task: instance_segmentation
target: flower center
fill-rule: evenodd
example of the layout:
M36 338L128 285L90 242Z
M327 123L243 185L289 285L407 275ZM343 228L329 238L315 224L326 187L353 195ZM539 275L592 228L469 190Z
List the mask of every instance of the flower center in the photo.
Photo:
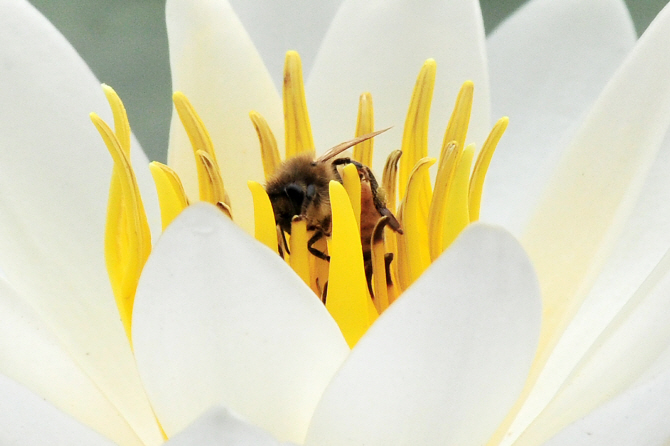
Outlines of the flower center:
M428 170L437 160L428 156L428 122L436 72L436 61L426 60L417 78L404 128L401 150L392 152L385 165L380 186L369 168L373 155L374 110L370 92L360 96L355 139L331 149L331 154L316 158L305 94L299 55L291 50L286 57L283 91L286 155L282 164L275 138L265 119L253 110L250 117L259 139L267 185L280 183L279 194L253 181L247 182L253 197L255 221L255 237L282 257L325 304L350 346L354 345L383 311L398 298L453 241L468 224L478 220L484 180L493 152L508 123L506 116L497 122L480 150L473 168L475 145L464 147L471 113L474 87L471 81L463 83L446 130L433 188ZM105 252L110 279L125 328L130 340L133 299L141 271L151 249L150 235L140 195L130 161L130 129L122 103L110 87L103 86L114 114L114 132L95 113L91 116L114 160L107 219ZM233 218L233 210L224 187L211 138L204 124L184 94L176 91L173 96L175 106L192 145L197 165L200 199L218 206L228 217ZM163 229L189 204L178 176L167 166L154 162L150 166L158 190ZM335 154L352 145L354 150L351 159ZM283 183L278 178L290 168L292 181Z

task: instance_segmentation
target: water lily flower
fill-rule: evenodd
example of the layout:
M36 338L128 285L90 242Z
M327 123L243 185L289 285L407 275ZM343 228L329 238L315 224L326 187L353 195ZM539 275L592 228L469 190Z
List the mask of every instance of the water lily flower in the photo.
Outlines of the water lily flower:
M2 133L0 240L8 284L3 285L3 346L2 415L6 438L81 444L110 444L56 410L55 405L119 444L159 444L163 437L154 412L174 444L202 444L219 439L274 444L272 437L242 422L237 416L263 428L277 439L317 444L414 442L464 444L519 440L517 444L540 444L558 432L553 444L577 444L582 441L642 440L650 444L667 438L660 414L667 414L667 378L666 279L667 217L663 203L667 157L664 140L670 113L667 79L668 10L660 15L591 107L583 103L568 113L573 119L547 130L543 121L534 128L555 135L579 121L547 189L540 197L522 241L533 262L505 230L473 224L372 327L351 352L324 307L280 259L249 238L217 210L202 204L187 209L167 230L148 261L139 286L133 325L134 355L116 310L101 254L110 161L98 151L99 137L80 114L107 109L96 81L60 35L26 3L9 0L2 5L2 72L12 89L3 91ZM361 82L397 78L373 91L381 123L407 107L393 107L399 84L426 57L443 58L431 29L454 34L446 84L473 78L485 105L474 110L469 136L480 143L488 123L484 39L476 2L426 6L405 33L392 17L413 17L415 5L400 1L381 11L359 10L353 1L343 3L309 75L308 98L322 96L322 106L311 106L316 140L340 139L339 117L352 110L344 92L358 85L342 73L360 73ZM246 134L235 110L260 109L273 127L281 128L278 96L234 15L225 3L169 1L168 9L175 87L186 92L207 124L221 159L234 211L243 227L251 224L235 173L260 168L253 129ZM515 31L536 20L538 33L562 30L541 25L543 15L575 20L555 2L538 1L521 12L491 38L491 45L515 42ZM196 180L180 126L173 127L171 162L192 191ZM158 228L158 214L148 174L137 167L147 163L134 143L133 160L151 228ZM596 8L576 11L602 19L603 29L630 26L619 2L600 2ZM617 41L601 60L590 54L571 52L614 69L627 45ZM539 298L533 268L537 269L544 307L539 353L533 361L539 328ZM563 91L560 79L547 78L538 90ZM578 84L596 96L604 78ZM424 42L436 45L428 55L419 54ZM435 101L433 117L449 113ZM215 404L223 404L193 423L196 417ZM653 403L658 419L641 410ZM580 78L559 72L566 83ZM13 379L50 402L34 396ZM576 117L590 107L583 121ZM593 39L604 31L594 27Z

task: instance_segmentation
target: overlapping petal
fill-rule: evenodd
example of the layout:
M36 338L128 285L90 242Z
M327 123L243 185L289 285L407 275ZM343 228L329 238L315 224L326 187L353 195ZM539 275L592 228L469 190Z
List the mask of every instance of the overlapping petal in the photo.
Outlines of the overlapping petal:
M199 204L187 208L165 232L146 265L136 296L133 339L138 366L156 412L169 436L180 431L212 405L221 403L274 434L278 439L302 442L311 415L323 390L349 351L341 332L321 302L275 253L246 235L217 209L209 205Z

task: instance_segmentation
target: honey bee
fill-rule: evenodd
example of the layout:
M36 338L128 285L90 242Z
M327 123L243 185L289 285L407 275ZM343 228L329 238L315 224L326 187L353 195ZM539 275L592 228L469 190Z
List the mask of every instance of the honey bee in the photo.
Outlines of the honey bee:
M331 180L343 182L337 167L353 163L358 171L361 182L361 205L360 228L361 242L368 286L371 290L371 238L375 226L382 217L388 217L387 225L396 232L402 234L402 230L398 221L386 205L383 192L370 168L347 157L337 157L345 150L361 142L371 138L387 130L386 129L365 135L337 145L316 159L309 153L295 156L285 161L267 181L265 188L272 205L278 230L282 234L283 244L279 249L288 251L285 233L291 234L291 224L295 216L302 218L306 221L307 230L312 234L308 241L308 250L313 256L329 261L329 256L315 248L314 244L321 239L331 235L332 217L329 196L329 184ZM392 257L387 257L387 269Z

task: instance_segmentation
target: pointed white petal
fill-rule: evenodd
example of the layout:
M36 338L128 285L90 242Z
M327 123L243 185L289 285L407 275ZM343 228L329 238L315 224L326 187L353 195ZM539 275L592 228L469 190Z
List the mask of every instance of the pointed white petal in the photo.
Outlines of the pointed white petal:
M359 94L368 91L372 93L375 111L375 127L380 128L395 126L387 134L379 138L375 145L374 170L381 173L388 153L400 146L403 127L416 77L424 61L433 57L438 63L437 77L431 115L429 157L439 154L446 125L460 86L465 80L474 80L476 89L475 101L468 139L481 145L490 127L489 84L486 63L484 32L479 3L473 0L455 2L436 0L418 2L409 0L368 1L346 0L340 8L318 54L307 84L307 97L318 152L353 137L355 128Z
M243 446L247 445L260 446L277 446L281 444L266 432L259 428L249 424L234 415L227 409L221 406L215 406L206 412L186 428L170 439L166 444L170 446Z
M276 137L279 145L283 146L283 126L281 102L271 79L243 26L226 0L207 0L195 2L188 0L167 0L166 17L170 50L173 90L185 92L208 129L215 147L226 190L230 196L235 221L249 232L253 234L253 211L251 195L247 187L247 180L263 181L263 174L259 142L248 113L254 109L266 118ZM197 199L197 183L193 150L175 111L172 120L168 161L181 177L188 195Z
M289 50L297 50L300 54L305 75L309 73L321 43L342 0L321 0L317 2L310 0L295 0L288 2L280 2L269 0L229 0L232 6L244 25L260 54L278 90L283 86L283 70L285 53Z
M85 445L90 446L113 446L115 443L103 437L52 406L44 400L8 378L0 374L0 418L2 426L0 430L0 444L18 446L50 445L57 446Z
M395 445L410 444L477 445L485 443L515 401L524 384L537 344L540 322L540 306L539 287L529 260L515 239L504 230L477 224L470 226L403 296L384 313L359 342L326 391L315 412L306 441L307 445Z
M324 388L349 351L339 329L321 302L281 258L246 234L214 207L197 203L185 210L166 231L146 264L137 293L134 316L134 345L138 366L154 408L168 436L183 429L209 407L220 402L282 440L301 441L312 413Z
M45 323L4 281L0 281L0 360L0 373L22 384L58 408L117 442L126 445L141 445L142 443L121 415L84 372L73 360L61 343Z
M579 0L535 0L526 4L497 28L487 39L493 117L510 116L510 124L496 151L495 157L488 172L482 219L500 224L516 233L520 232L538 198L546 177L554 168L560 151L568 141L566 132L570 133L593 104L607 82L635 44L636 36L632 21L622 0L599 0L586 2Z
M665 373L646 383L633 387L573 424L563 430L553 438L543 445L548 446L594 446L598 445L619 446L635 445L640 446L660 446L667 445L670 438L670 397L670 371L666 369Z
M670 121L670 85L666 81L670 74L670 59L665 57L670 49L670 8L665 8L644 34L627 60L608 85L565 154L528 226L523 242L537 270L542 285L545 316L544 336L540 348L550 346L552 337L559 335L583 300L598 271L609 254L629 215L642 186L648 170L663 140Z
M104 264L104 225L111 164L111 159L88 116L94 110L106 117L111 116L98 82L68 42L27 1L7 0L0 5L0 106L0 266L11 283L53 330L85 372L124 415L141 437L150 443L160 441L160 435L143 392L112 295ZM147 163L137 145L134 150L137 167ZM147 184L154 189L147 170Z

